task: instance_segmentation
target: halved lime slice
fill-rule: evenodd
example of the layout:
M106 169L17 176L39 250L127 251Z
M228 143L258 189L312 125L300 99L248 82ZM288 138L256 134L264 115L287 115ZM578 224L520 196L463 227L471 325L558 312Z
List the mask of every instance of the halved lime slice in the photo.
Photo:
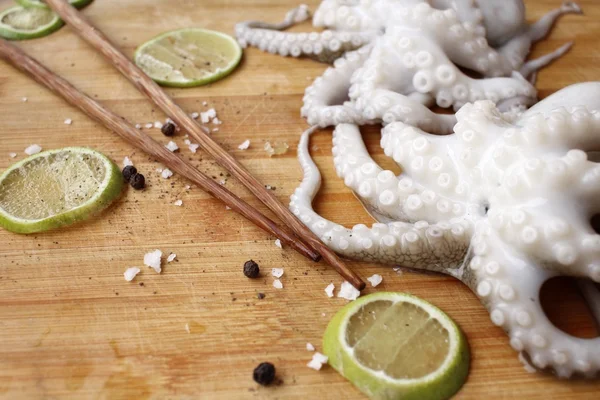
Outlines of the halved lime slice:
M44 1L38 0L16 0L14 1L23 7L28 8L37 8L50 9L45 3ZM94 0L69 0L69 3L73 6L79 9L84 7L92 2Z
M207 84L218 80L231 73L239 63L243 52L236 40L229 36L219 32L197 28L187 28L164 33L141 45L135 52L135 63L149 76L160 85L176 87L189 87Z
M24 8L20 6L14 6L0 13L0 36L7 39L14 40L24 40L42 37L48 35L63 26L63 21L51 10L39 8Z
M117 165L101 153L87 148L70 147L56 150L45 151L27 158L13 165L0 176L0 226L17 233L29 233L45 231L68 225L86 219L109 206L120 194L123 184L123 178Z
M449 398L459 390L467 378L470 361L470 355L466 339L455 323L443 312L429 303L416 297L401 293L380 292L360 298L341 309L329 323L324 338L324 352L329 358L329 364L372 399L394 399L439 400Z

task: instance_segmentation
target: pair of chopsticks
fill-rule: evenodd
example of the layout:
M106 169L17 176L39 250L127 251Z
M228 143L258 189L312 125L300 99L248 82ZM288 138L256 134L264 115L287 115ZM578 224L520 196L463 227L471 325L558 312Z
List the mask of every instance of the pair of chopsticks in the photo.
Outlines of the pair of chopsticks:
M19 69L30 74L35 80L63 97L67 101L98 121L130 143L159 160L175 172L187 178L252 222L262 229L275 236L306 257L316 262L322 257L344 278L360 291L365 287L365 283L339 259L337 255L324 244L248 171L206 133L201 126L184 111L153 81L141 70L118 50L108 39L81 14L65 0L46 0L46 4L52 8L76 33L110 61L138 90L144 94L166 113L180 128L188 132L221 166L225 168L281 219L287 226L281 227L225 188L202 173L186 160L174 154L149 136L136 129L123 118L111 111L81 92L64 79L54 73L16 47L4 40L0 39L0 55Z

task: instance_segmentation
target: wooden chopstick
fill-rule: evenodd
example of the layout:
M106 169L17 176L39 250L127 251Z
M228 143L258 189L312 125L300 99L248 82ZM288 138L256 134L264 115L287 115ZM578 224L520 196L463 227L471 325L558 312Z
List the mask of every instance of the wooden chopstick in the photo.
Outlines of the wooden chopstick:
M21 49L0 38L0 56L6 59L19 69L30 74L37 81L63 97L70 103L79 108L89 116L99 121L111 130L133 145L159 160L172 170L188 179L221 201L265 231L277 237L285 243L306 257L312 259L314 254L308 246L297 240L293 234L282 228L224 187L202 173L189 162L168 150L166 147L134 127L123 118L106 108L77 89L64 79L54 73L26 54Z
M144 94L166 113L169 117L190 134L215 160L219 164L226 169L245 186L283 221L297 236L301 240L319 253L334 269L360 291L365 287L365 283L353 271L349 269L335 253L330 249L285 206L252 175L231 155L202 130L201 126L176 104L158 85L116 48L103 33L65 0L46 0L46 4L50 6L76 33L110 61L138 90Z

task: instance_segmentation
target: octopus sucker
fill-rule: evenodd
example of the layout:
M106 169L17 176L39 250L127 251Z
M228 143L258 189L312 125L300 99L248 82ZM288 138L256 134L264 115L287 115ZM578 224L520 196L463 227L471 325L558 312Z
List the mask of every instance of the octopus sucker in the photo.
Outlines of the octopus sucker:
M540 304L539 291L546 280L559 276L576 277L593 314L600 325L600 293L591 282L600 282L600 237L590 221L600 213L597 199L600 194L600 82L581 83L562 90L538 103L534 85L538 71L566 54L572 45L571 41L536 59L526 60L532 44L545 38L562 16L583 13L576 3L567 1L532 24L526 23L523 0L323 0L313 15L313 26L325 29L322 33L290 33L282 31L310 17L305 5L290 11L281 24L246 21L235 26L239 43L287 56L305 56L333 64L305 90L301 114L312 127L302 134L297 153L305 177L291 197L290 209L325 243L343 257L444 273L463 281L489 310L491 323L507 331L510 346L537 369L550 369L563 379L575 375L595 378L600 370L600 338L580 339L562 332L549 321ZM376 221L371 227L361 224L348 229L315 213L312 204L322 178L308 151L310 136L316 129L333 126L333 161L336 172ZM360 125L382 124L380 147L403 171L398 175L379 166L370 156L361 136ZM434 113L433 105L456 113Z

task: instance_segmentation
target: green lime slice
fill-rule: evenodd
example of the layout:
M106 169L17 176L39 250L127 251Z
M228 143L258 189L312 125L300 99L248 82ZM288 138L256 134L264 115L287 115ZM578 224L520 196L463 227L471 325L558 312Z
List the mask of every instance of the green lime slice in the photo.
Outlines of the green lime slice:
M15 2L25 8L35 8L50 9L43 1L37 0L15 0ZM69 3L73 6L79 9L84 7L91 3L94 0L69 0Z
M380 292L360 298L341 309L329 323L324 338L324 352L329 358L330 365L372 399L393 399L436 400L447 399L459 390L467 378L470 361L470 355L466 339L456 324L440 310L422 299L403 293Z
M62 27L64 23L55 13L49 10L40 8L24 8L20 6L14 6L0 13L0 36L6 39L13 40L24 40L42 37L50 34Z
M204 85L220 79L231 73L241 61L242 50L236 40L229 36L219 32L197 28L187 28L161 34L138 47L135 53L135 63L149 76L160 85L176 87L188 87Z
M120 194L123 184L123 179L120 169L108 158L99 152L86 148L71 147L55 150L45 151L27 158L13 165L0 176L0 225L10 231L18 233L29 233L45 231L72 224L88 218L109 206Z

